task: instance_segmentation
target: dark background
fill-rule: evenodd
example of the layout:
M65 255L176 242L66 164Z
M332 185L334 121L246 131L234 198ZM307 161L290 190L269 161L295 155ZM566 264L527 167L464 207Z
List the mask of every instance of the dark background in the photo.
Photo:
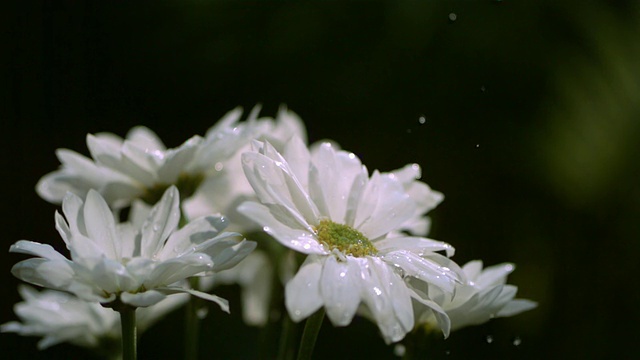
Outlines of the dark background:
M106 131L124 136L130 127L141 124L154 129L168 146L176 146L194 134L203 134L221 115L239 104L247 109L262 102L264 115L273 115L283 102L306 121L311 142L329 137L360 156L369 169L391 170L415 161L423 167L423 180L445 194L445 200L433 213L433 238L449 242L458 249L454 259L461 264L478 257L488 265L510 260L518 265L509 281L519 287L519 296L539 301L539 308L525 314L454 332L448 340L433 339L425 356L431 359L633 358L637 351L640 294L638 289L640 228L640 165L640 8L636 1L483 1L349 2L263 2L165 1L124 4L90 1L15 2L3 14L2 115L2 235L5 249L20 238L61 245L52 217L56 207L39 198L33 189L39 178L59 166L53 150L64 147L86 154L85 134ZM217 293L232 300L231 317L212 309L203 332L202 359L255 358L258 330L241 325L236 288L228 287ZM317 358L395 358L371 323L358 318L351 327L335 329L326 322L317 345ZM182 316L180 311L141 337L140 359L181 357ZM91 354L66 344L38 352L35 339L0 333L3 357L38 359L90 358ZM23 257L1 251L3 296L0 324L15 319L11 306L20 299L9 268Z

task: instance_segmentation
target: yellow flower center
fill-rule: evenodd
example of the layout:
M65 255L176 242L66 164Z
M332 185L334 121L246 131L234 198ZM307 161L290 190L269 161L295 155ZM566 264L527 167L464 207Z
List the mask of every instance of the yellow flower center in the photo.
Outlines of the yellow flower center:
M320 242L330 250L336 249L346 255L350 255L356 257L363 257L369 255L375 255L377 250L368 238L358 231L349 226L333 222L329 220L322 220L316 229L316 233Z

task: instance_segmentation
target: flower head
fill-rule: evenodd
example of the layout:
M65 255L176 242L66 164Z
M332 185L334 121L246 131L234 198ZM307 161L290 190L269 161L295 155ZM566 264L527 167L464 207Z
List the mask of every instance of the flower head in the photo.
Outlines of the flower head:
M247 200L256 200L255 193L246 179L243 172L241 160L241 153L251 150L251 143L247 140L242 146L228 161L217 163L216 168L216 176L209 177L204 180L195 195L184 201L183 209L189 218L195 218L204 215L215 213L223 213L229 220L234 231L255 231L255 224L237 212L238 205ZM302 120L293 112L282 105L275 118L263 117L258 117L261 107L257 105L250 113L248 122L253 130L254 137L266 140L279 149L283 148L285 143L295 135L306 140L306 131ZM242 110L238 108L231 113L236 119L241 116ZM216 125L213 130L221 125Z
M338 326L348 326L360 305L374 319L387 342L399 341L414 325L411 297L419 296L408 286L403 277L415 277L451 293L458 279L455 263L434 251L444 251L451 256L454 248L444 243L419 237L397 236L401 226L414 217L418 206L406 190L404 184L392 176L384 175L376 171L370 176L355 154L335 149L330 143L323 143L310 153L300 139L294 138L285 145L282 155L267 142L254 144L255 151L242 154L242 160L246 176L261 202L244 202L238 210L263 226L264 230L284 245L308 256L293 279L286 284L286 306L293 320L300 321L324 306L332 323ZM448 332L448 320L437 304L428 299L421 299L439 313L443 331Z
M14 309L21 322L15 321L3 324L0 328L1 332L13 332L26 336L36 336L43 337L38 343L38 349L44 349L62 342L68 342L78 346L91 348L99 346L101 342L119 338L119 317L117 313L94 302L87 302L68 293L51 290L38 291L28 286L23 285L18 289L23 301L15 305Z
M478 325L486 322L493 318L513 316L536 307L538 303L525 299L514 299L517 292L517 287L506 283L507 277L516 267L510 263L499 264L483 269L482 261L470 261L462 267L465 277L465 281L457 285L455 296L453 297L428 284L422 284L424 291L428 292L431 298L439 304L449 317L451 322L451 330L455 330L472 325ZM432 310L416 302L416 323L432 328L438 325ZM415 283L416 287L421 286Z
M239 123L241 112L238 108L227 114L213 127L206 133L205 137L195 136L189 139L177 148L167 149L157 135L148 128L140 126L132 128L124 139L110 133L88 134L87 145L91 155L91 159L67 149L57 149L56 154L61 163L61 168L44 176L37 185L36 189L40 196L53 203L60 203L68 191L84 197L91 188L100 192L110 206L116 208L128 206L133 199L140 198L151 204L155 204L169 186L173 185L178 188L182 197L186 199L194 194L205 180L211 177L215 177L229 159L252 138L257 135L257 126L253 118L243 123Z
M176 283L193 276L227 269L235 265L255 247L255 243L244 240L238 241L238 233L221 233L227 223L224 218L211 216L195 219L181 229L177 229L180 216L178 190L172 186L164 194L140 226L130 223L116 224L114 216L104 199L95 190L90 190L85 201L70 192L63 201L63 216L56 212L56 226L71 255L70 260L65 257L48 245L22 240L11 246L10 251L34 255L39 257L21 261L12 267L12 273L17 277L30 283L53 289L70 292L85 300L103 303L111 303L117 300L133 306L143 307L155 304L171 293L186 292L217 302L226 310L227 304L223 299L191 290Z
M113 351L114 345L120 340L120 318L116 312L97 303L84 301L69 293L51 290L38 291L28 285L20 285L18 290L23 300L14 306L14 310L20 321L11 321L0 326L0 332L13 332L25 336L32 336L43 337L38 343L38 348L42 350L57 344L64 342L87 348L95 348L106 352ZM137 327L140 332L144 331L166 314L186 302L188 296L184 293L167 298L152 306L139 309L137 316Z

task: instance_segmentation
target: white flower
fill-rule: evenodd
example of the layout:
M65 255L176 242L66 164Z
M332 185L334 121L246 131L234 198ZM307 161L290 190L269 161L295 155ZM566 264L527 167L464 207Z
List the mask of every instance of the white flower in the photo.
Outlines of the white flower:
M241 160L241 153L251 150L251 143L247 141L227 162L216 164L217 176L205 179L195 194L184 202L183 208L188 218L193 218L209 214L218 213L224 214L230 221L233 231L249 232L257 230L255 224L237 212L238 205L247 200L256 200L255 193L246 179L243 172ZM254 137L268 141L278 149L282 149L287 141L295 135L306 140L306 130L302 121L295 113L285 107L281 106L275 119L267 117L258 117L261 108L258 104L248 116L248 122L253 129ZM234 119L239 119L243 111L239 107L231 113Z
M23 301L14 305L14 310L20 321L11 321L0 326L0 332L13 332L25 336L37 336L42 338L38 343L38 349L42 350L59 343L66 342L79 346L90 348L103 347L112 347L120 341L120 318L116 312L97 303L85 301L65 292L49 290L38 291L29 286L23 285L17 287ZM136 316L138 332L143 332L169 312L186 302L188 298L188 294L179 294L167 298L152 306L139 309Z
M51 290L37 291L31 287L22 285L18 289L24 301L16 304L14 309L21 322L15 321L3 324L0 329L3 332L14 332L24 336L37 336L44 337L38 343L38 349L44 349L62 342L67 342L84 347L97 347L101 341L119 338L119 317L117 313L96 303L87 302L67 293Z
M324 306L330 320L337 326L348 326L360 305L375 320L386 342L398 341L413 328L414 322L411 299L419 296L404 281L403 277L415 277L441 288L446 292L452 292L458 277L454 270L458 267L446 257L434 252L441 250L451 255L454 249L448 244L418 237L387 237L392 232L397 232L400 226L415 215L417 206L400 182L392 177L375 172L369 177L367 170L354 154L333 149L330 143L321 144L310 154L300 139L294 138L286 144L281 156L269 143L255 143L256 151L243 154L242 159L246 175L262 204L251 202L243 203L238 210L264 226L265 231L287 247L309 255L293 279L286 284L286 306L293 321L300 321ZM419 299L439 313L443 331L448 334L448 319L439 306L428 299Z
M49 202L60 203L68 191L84 197L91 188L97 190L113 208L127 207L134 198L141 198L150 204L154 204L171 184L177 186L183 198L191 196L205 179L215 176L228 160L257 133L252 121L238 123L241 112L237 109L225 115L217 124L208 131L205 137L195 136L186 141L177 148L167 149L155 133L145 127L136 127L130 130L125 140L111 133L103 133L87 136L87 143L92 159L83 156L73 151L65 149L57 149L56 154L61 163L60 169L44 176L36 186L37 193Z
M506 283L507 277L515 268L513 264L509 263L498 264L484 269L481 261L470 261L462 267L467 281L456 286L455 296L452 297L427 284L423 284L432 299L438 303L445 310L451 321L451 330L455 330L472 325L478 325L486 322L493 318L512 316L536 307L538 303L525 299L514 299L518 287ZM438 326L431 309L429 309L416 302L416 323L432 327Z
M116 300L134 306L143 307L155 304L171 293L186 292L218 303L223 309L228 310L226 301L215 296L198 292L176 284L192 276L228 269L238 263L255 247L255 243L244 240L238 242L236 233L220 233L226 225L225 219L218 217L203 217L194 220L181 229L177 230L180 215L178 190L172 186L167 190L140 227L129 223L116 225L113 214L102 197L94 190L89 191L85 202L70 192L63 201L64 218L56 212L56 227L70 252L71 261L48 245L22 240L11 246L10 251L38 256L18 263L11 270L15 276L30 283L53 289L70 292L87 301L110 303Z

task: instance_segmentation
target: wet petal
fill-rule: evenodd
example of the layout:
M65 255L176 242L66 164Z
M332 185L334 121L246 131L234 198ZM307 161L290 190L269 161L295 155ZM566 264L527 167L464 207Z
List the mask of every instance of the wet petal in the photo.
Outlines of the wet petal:
M108 258L115 259L119 259L120 255L120 240L117 236L115 228L115 221L112 213L104 199L94 190L90 190L87 196L83 209L83 214L87 235Z
M525 311L527 311L537 307L538 303L527 299L515 299L508 302L495 316L502 317L506 317L515 315Z
M21 240L10 246L9 252L19 253L37 256L47 259L52 260L66 261L68 260L51 246L46 244L42 244L35 242L25 240Z
M507 275L515 270L515 265L511 263L504 263L485 268L475 281L476 286L481 289L506 283Z
M167 260L157 265L148 276L144 283L145 287L149 289L161 286L166 286L195 275L210 270L213 265L213 261L208 255L200 253L195 253L182 256L178 258Z
M449 293L454 292L456 282L459 282L458 276L449 268L441 266L435 262L420 257L408 251L399 250L384 254L382 257L385 261L401 268L407 276L412 276L426 282L434 285Z
M157 290L167 294L184 293L190 294L199 298L213 302L219 305L222 310L229 313L229 308L228 301L215 295L202 292L191 289L182 288L178 287L165 287L159 288Z
M338 262L333 256L329 256L324 264L320 281L320 289L328 317L335 326L345 326L349 325L357 309L360 302L360 295L353 289L356 288L359 274L359 266L356 260L350 260Z
M166 296L159 291L151 290L146 292L134 293L124 292L120 295L120 299L123 303L128 304L135 307L147 307L155 304L163 300Z
M318 242L314 233L307 230L289 227L277 220L266 206L255 202L245 202L238 207L238 211L262 226L264 231L286 246L296 251L306 254L329 254L319 242Z
M321 260L311 255L305 261L295 276L285 285L285 302L289 315L293 321L298 322L308 317L320 308L323 304L323 300L320 291L320 287L319 283L322 272L322 265Z
M164 242L173 231L177 228L180 217L179 198L178 190L173 185L165 191L161 200L152 208L148 218L143 225L141 231L142 236L141 239L140 256L152 258L162 249Z
M413 252L419 255L423 255L429 252L441 251L445 251L448 257L454 256L454 247L447 243L419 237L408 237L404 236L402 237L396 237L386 238L374 242L375 247L382 252L389 252L397 250L404 250Z

